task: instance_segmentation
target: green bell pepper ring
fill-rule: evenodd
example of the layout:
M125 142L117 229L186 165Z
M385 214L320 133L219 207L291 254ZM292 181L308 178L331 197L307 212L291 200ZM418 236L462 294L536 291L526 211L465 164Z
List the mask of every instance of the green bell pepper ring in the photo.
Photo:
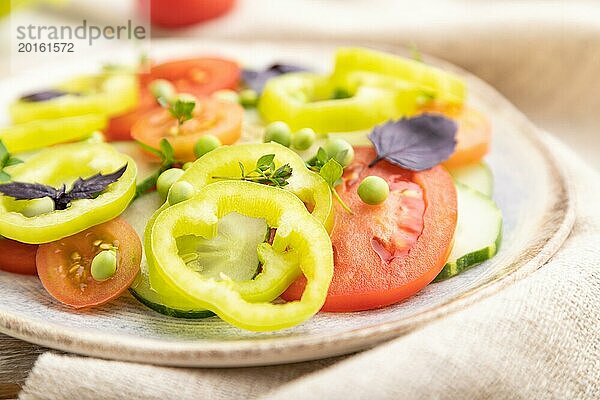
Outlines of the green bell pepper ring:
M329 230L333 228L334 217L331 193L327 184L319 175L309 170L302 159L293 151L276 143L265 143L261 144L242 144L234 146L222 146L204 155L190 166L179 180L189 183L199 192L207 185L217 181L213 176L223 176L235 179L241 175L239 163L243 165L245 170L249 171L253 169L257 160L265 154L275 154L274 163L278 166L288 163L293 169L292 175L284 189L292 192L312 209L312 215L320 221ZM247 284L238 288L241 293L245 293L248 299L272 300L300 274L300 269L282 271L280 275L263 275L255 279L251 285ZM176 295L168 288L156 273L149 273L151 284L154 290L158 291L168 304L185 304L186 300ZM168 202L156 211L147 224L144 236L144 245L146 249L150 248L150 233L155 221L159 214L170 207ZM154 270L156 264L152 262L152 254L147 254L149 271ZM255 286L261 282L266 282L266 289L260 289ZM276 264L271 264L271 270L277 269Z
M437 100L459 105L463 103L466 97L467 89L464 81L455 75L435 67L430 66L418 61L401 57L391 54L363 48L341 48L336 52L334 72L331 80L342 86L344 81L348 79L347 75L358 71L369 72L390 78L397 79L414 86L431 95Z
M0 138L11 153L16 153L25 152L42 148L57 144L82 140L90 136L93 132L104 129L107 123L106 117L95 114L85 115L46 120L36 120L4 128L0 128Z
M103 143L86 143L82 142L55 146L41 151L30 158L24 163L13 166L8 169L13 181L39 183L59 188L64 184L68 187L79 177L87 178L100 172L106 174L121 168L125 164L129 165L119 180L111 184L97 198L73 200L65 210L57 210L31 217L25 216L22 212L31 201L14 199L0 194L0 235L20 242L36 244L55 241L117 217L126 209L135 193L137 168L135 162L129 157L120 153L111 146Z
M309 214L304 205L296 196L286 190L245 181L223 181L207 185L192 198L165 209L156 218L149 232L149 247L146 252L154 267L150 271L153 288L163 295L168 290L174 294L188 299L190 304L210 310L226 321L240 328L256 331L267 331L287 328L303 322L318 312L324 303L333 274L333 253L330 239L327 232L321 223ZM255 218L264 218L269 226L278 228L272 244L262 243L257 250L263 269L253 281L235 282L227 279L219 280L204 277L188 268L179 256L176 239L185 235L198 235L208 238L215 237L218 218L231 212L235 212ZM307 278L307 284L301 300L282 304L273 304L266 301L280 294L295 279L298 267ZM157 274L166 286L157 290L154 285L153 274Z
M376 86L358 85L341 87L326 76L310 73L301 72L286 74L269 80L264 89L259 104L259 111L266 121L284 121L294 130L309 127L320 133L343 132L368 129L386 120L414 113L418 104L418 100L422 93L420 89L407 85L401 90L397 86L391 89L381 85ZM334 99L335 91L340 88L345 89L350 97Z
M247 144L243 144L232 146L222 146L205 154L192 164L179 179L177 182L184 181L188 182L198 191L208 184L218 181L215 177L230 177L234 179L241 176L240 163L244 166L245 171L253 170L258 159L264 155L275 154L274 163L278 167L287 163L291 166L293 171L287 185L282 188L293 193L312 209L312 215L324 225L328 230L332 230L334 219L333 204L330 190L326 182L316 173L308 169L303 159L295 152L277 143Z
M110 117L130 110L138 104L139 96L138 78L133 74L113 73L106 74L83 76L66 81L55 88L67 92L68 94L45 101L32 101L18 100L10 105L9 110L13 123L18 124L40 119L44 120L90 114L97 114Z

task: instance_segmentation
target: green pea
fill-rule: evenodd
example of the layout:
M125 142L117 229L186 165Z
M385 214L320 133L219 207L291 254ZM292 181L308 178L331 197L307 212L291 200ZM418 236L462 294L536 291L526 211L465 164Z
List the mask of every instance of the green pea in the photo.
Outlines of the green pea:
M236 91L231 90L227 89L222 89L224 90L215 91L217 92L213 93L213 97L222 100L234 103L240 103L240 97Z
M363 179L359 186L357 191L359 196L364 203L371 205L375 205L383 203L387 198L389 194L389 186L387 182L382 178L377 176L368 176Z
M338 138L334 138L326 141L323 147L325 151L326 151L330 158L333 158L344 167L349 165L353 161L354 157L354 149L346 140Z
M193 164L193 162L187 162L182 165L182 169L185 171L190 168Z
M91 264L91 274L94 280L99 281L103 281L108 279L114 276L116 272L117 268L117 256L115 250L103 250L94 257Z
M149 84L149 88L153 96L157 99L162 98L170 102L176 95L176 90L173 84L166 80L162 79L158 79L153 81Z
M214 135L207 134L203 136L198 140L194 146L194 152L197 158L201 157L205 154L221 146L222 144L220 140Z
M241 105L245 108L252 108L257 106L259 98L257 92L251 89L244 89L246 90L242 90L239 94L239 101Z
M164 200L167 196L169 190L175 181L176 181L183 175L184 171L178 168L173 168L165 170L158 178L156 186L158 192Z
M292 139L292 145L295 149L300 150L306 150L311 147L314 143L316 138L316 134L313 129L309 128L303 128L294 133Z
M55 210L54 201L49 197L44 197L44 198L28 200L27 205L20 211L24 216L30 218L49 213Z
M173 185L169 191L168 198L168 204L173 205L181 202L187 200L193 196L195 192L193 186L188 182L184 181L180 181L173 184Z
M281 121L276 121L271 123L265 128L264 139L263 141L266 143L272 142L276 142L286 147L290 146L292 138L291 131L289 127L285 122Z

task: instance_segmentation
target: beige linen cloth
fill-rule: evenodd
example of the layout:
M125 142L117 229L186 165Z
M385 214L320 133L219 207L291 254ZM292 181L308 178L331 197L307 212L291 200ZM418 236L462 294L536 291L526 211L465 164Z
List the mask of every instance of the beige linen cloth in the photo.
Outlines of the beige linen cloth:
M349 357L288 365L239 369L176 369L46 353L39 358L21 393L21 399L214 399L247 398L280 399L527 399L600 399L600 176L556 139L545 139L565 170L577 196L577 218L573 232L558 253L537 272L480 302L369 351ZM340 39L353 43L368 40L394 45L415 42L423 50L455 62L486 78L552 131L561 132L572 144L579 145L591 162L597 157L598 129L597 112L600 108L600 8L592 3L559 1L529 2L448 1L422 2L412 8L402 8L394 1L276 1L256 0L242 2L236 12L227 18L182 34L214 38L231 37L283 38Z

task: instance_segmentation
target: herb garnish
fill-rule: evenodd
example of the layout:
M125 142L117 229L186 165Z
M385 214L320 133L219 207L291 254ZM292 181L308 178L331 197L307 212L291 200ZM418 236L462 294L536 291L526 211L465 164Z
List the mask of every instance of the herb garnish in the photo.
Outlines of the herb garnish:
M412 171L419 171L428 169L448 159L455 149L457 125L453 120L438 114L425 113L412 118L403 118L396 121L392 121L376 126L368 137L375 147L378 156L369 164L370 168L383 159L393 164Z
M254 170L246 172L242 162L238 163L242 174L239 178L215 176L211 177L214 179L241 180L253 182L271 186L282 187L286 186L290 182L286 181L291 177L293 170L289 164L285 164L276 169L275 167L274 160L275 154L267 154L260 157L257 162Z
M5 168L14 165L22 163L23 161L19 159L14 157L10 154L5 146L0 139L0 182L4 182L9 181L11 177L4 169Z
M172 103L168 105L167 110L178 122L179 127L185 122L193 118L192 113L196 105L195 101L178 99Z
M64 91L53 89L49 89L41 91L27 94L20 97L19 101L32 102L41 102L64 96L68 94L78 95L78 93L69 93Z
M173 146L167 141L169 140L163 138L160 142L160 150L138 141L137 143L145 150L155 155L160 158L161 162L160 166L157 171L145 179L137 185L134 200L154 188L159 177L164 171L173 167L174 165L181 164L181 162L175 159Z
M335 187L340 181L343 174L343 167L333 158L331 158L322 166L319 172L320 176L327 182L330 188L332 194L344 209L346 211L351 214L354 212L345 203L341 198L335 189Z
M111 184L115 182L123 175L127 168L127 163L123 167L112 173L105 175L99 173L90 177L85 179L80 177L74 182L71 189L67 191L65 185L58 189L51 186L38 183L12 182L0 185L0 193L14 198L17 200L29 200L47 197L52 198L56 210L65 210L73 200L80 199L92 199L98 196L102 192Z
M341 178L343 174L343 166L337 162L335 158L329 156L325 150L321 147L319 147L316 156L309 160L307 163L308 168L316 172L327 182L334 197L340 204L344 210L353 215L353 211L345 203L341 198L335 189L335 187L342 182Z
M242 72L242 79L245 85L259 94L261 93L267 81L270 79L280 75L292 72L308 71L308 69L306 68L289 64L274 64L263 70L256 70L244 69Z

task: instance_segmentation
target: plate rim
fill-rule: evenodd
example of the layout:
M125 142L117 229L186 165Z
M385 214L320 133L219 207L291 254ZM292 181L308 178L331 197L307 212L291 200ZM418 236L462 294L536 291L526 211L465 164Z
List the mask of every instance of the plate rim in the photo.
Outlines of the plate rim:
M106 337L100 333L90 330L74 329L47 322L20 318L11 312L0 310L0 332L22 340L58 350L90 356L115 360L150 363L168 366L211 367L232 367L270 365L319 359L346 354L374 346L465 308L496 293L540 268L558 250L569 234L575 221L575 209L573 189L566 177L566 172L542 139L544 133L525 117L518 109L496 90L479 78L459 67L428 55L426 59L458 73L466 79L469 87L476 86L479 93L498 104L498 108L510 114L520 128L519 132L537 147L557 190L542 226L538 231L539 237L525 249L521 256L509 263L506 272L435 307L398 320L382 322L371 326L352 329L332 335L317 335L261 339L250 341L228 341L206 340L194 342L181 342L142 338L122 335L116 340L107 342ZM369 43L369 47L400 53L404 51L404 47ZM314 47L333 47L341 43L333 41L314 43ZM218 40L211 43L240 44L244 40ZM176 42L191 42L190 39L154 40L161 43ZM272 45L282 43L277 41L252 42ZM285 41L296 43L309 44L304 41Z

